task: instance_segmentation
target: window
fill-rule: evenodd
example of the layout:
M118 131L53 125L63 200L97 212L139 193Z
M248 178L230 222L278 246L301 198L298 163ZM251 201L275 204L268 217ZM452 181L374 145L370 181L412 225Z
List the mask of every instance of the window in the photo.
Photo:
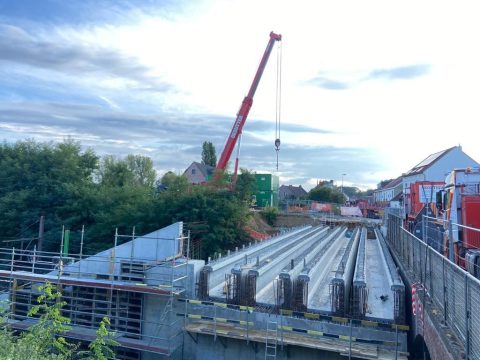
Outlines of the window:
M196 169L192 168L191 171L192 175L195 175L196 173Z

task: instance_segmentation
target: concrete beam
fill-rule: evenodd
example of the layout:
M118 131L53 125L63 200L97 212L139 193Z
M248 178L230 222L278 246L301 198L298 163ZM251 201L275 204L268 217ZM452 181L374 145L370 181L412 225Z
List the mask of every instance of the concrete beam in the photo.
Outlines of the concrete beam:
M315 228L317 230L302 239L300 239L296 245L290 247L279 256L271 261L271 262L257 269L250 270L250 275L257 277L257 294L261 292L266 287L272 283L276 276L280 274L294 254L305 250L313 245L324 233L322 228Z
M205 270L209 272L208 286L210 290L222 284L225 280L225 275L231 271L236 265L245 263L245 256L249 259L255 258L269 249L277 247L283 243L289 243L295 240L297 236L306 232L312 228L311 226L297 228L286 233L275 237L239 251L232 253L231 255L210 263L205 266Z

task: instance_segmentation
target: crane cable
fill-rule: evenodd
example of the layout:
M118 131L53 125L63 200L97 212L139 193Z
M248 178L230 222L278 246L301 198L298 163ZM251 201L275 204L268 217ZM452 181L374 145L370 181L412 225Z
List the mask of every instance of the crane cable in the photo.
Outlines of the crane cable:
M282 49L281 42L278 42L277 55L277 63L276 86L276 107L275 114L276 112L275 119L276 123L275 128L275 140L276 162L276 169L278 172L278 163L280 142L281 118L281 78L282 56Z

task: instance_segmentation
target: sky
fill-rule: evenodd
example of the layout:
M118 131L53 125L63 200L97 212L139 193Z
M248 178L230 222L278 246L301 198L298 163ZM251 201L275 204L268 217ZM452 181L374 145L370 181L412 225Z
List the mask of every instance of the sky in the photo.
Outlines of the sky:
M478 41L480 26L477 15L480 5L474 1L282 1L234 0L230 1L28 0L0 0L0 140L8 142L29 139L58 142L71 138L101 155L141 154L151 157L159 175L169 171L181 174L192 161L200 161L202 142L211 141L220 155L241 103L249 88L272 31L282 35L282 41L274 48L256 93L241 139L240 166L253 171L278 173L282 184L301 185L309 189L321 179L330 179L363 189L375 187L381 180L401 175L432 153L460 144L465 152L476 160L480 160L479 133L480 103L477 98L480 79ZM277 116L280 120L279 167L276 171L275 133ZM281 110L276 112L278 64L281 64Z

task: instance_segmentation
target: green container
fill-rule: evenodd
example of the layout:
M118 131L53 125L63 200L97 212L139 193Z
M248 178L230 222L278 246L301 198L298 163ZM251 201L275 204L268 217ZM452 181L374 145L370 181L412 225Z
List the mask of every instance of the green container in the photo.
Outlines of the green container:
M275 175L269 174L255 174L256 183L256 187L257 191L265 191L278 190L279 186L279 177Z
M274 207L278 206L279 177L275 175L269 174L255 174L256 184L256 189L255 193L256 201L257 206L261 207L274 206Z

